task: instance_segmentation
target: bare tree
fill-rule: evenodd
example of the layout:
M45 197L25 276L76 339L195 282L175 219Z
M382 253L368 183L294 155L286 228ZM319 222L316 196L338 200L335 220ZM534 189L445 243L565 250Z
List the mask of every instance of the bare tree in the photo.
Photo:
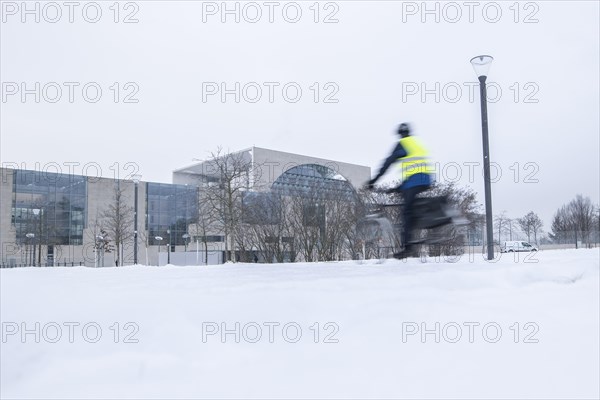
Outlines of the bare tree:
M289 221L287 213L289 209L289 199L276 192L270 192L266 193L256 193L249 195L244 203L244 220L246 228L247 238L247 243L253 251L258 251L265 262L269 263L274 262L284 262L286 252L290 251L287 245L286 240L291 234ZM258 253L256 257L258 260Z
M596 204L594 214L593 223L593 227L592 232L594 236L593 240L596 245L600 242L600 204Z
M349 252L350 258L355 259L361 255L367 258L367 254L362 254L364 249L363 246L363 235L358 226L359 221L370 211L370 206L375 203L373 192L362 189L357 192L357 202L354 206L348 208L347 212L351 225L344 233L346 247L348 252Z
M319 260L328 261L339 260L343 258L344 253L347 249L346 242L346 233L354 227L356 223L353 210L356 205L356 198L348 196L348 193L341 191L337 192L331 192L320 201L319 206L322 207L323 220L318 222L324 227L320 231L318 251L318 256Z
M289 197L289 226L294 238L294 247L305 261L311 262L319 260L327 261L345 258L347 253L356 254L353 250L357 245L358 240L355 229L357 219L359 216L356 210L358 199L354 194L342 187L334 188L330 187L326 181L319 183L312 183L312 186L295 195Z
M534 213L531 217L531 225L534 237L535 244L539 244L538 239L538 234L541 233L541 229L543 225L542 221L537 214Z
M295 247L305 262L310 262L318 260L317 249L320 231L322 224L322 209L318 204L318 199L316 191L312 191L303 197L299 196L290 196L289 222L294 234Z
M245 153L224 153L220 147L216 151L211 153L207 168L209 173L215 180L209 183L208 187L204 190L204 196L210 207L217 223L223 231L225 238L225 245L226 259L235 262L236 258L236 244L240 230L242 215L242 194L250 188L251 175L254 171L251 158Z
M578 194L575 198L567 204L560 207L554 215L551 227L552 232L550 236L554 241L559 243L574 242L577 248L580 239L589 246L591 246L591 235L594 231L597 236L598 228L598 212L589 198Z
M203 242L204 252L204 264L208 265L208 236L212 233L214 233L217 217L215 213L217 210L213 208L209 197L206 196L206 192L200 190L199 195L199 201L195 218L195 230L196 242Z
M531 236L533 233L535 242L537 243L537 236L543 224L541 220L537 214L531 211L523 217L518 219L517 221L519 225L522 230L527 236L529 243L531 240Z
M517 219L517 222L521 229L527 236L528 241L530 241L530 238L532 230L529 220L527 219L527 215L525 216Z
M134 209L130 204L132 203L124 193L124 189L121 186L119 180L115 184L113 201L102 211L101 216L103 220L103 225L106 231L114 241L116 249L116 253L115 266L122 265L123 260L124 246L126 242L133 239L134 229L133 230L134 214Z
M509 240L513 241L513 231L514 219L511 218L507 218L506 220L507 228L509 236Z
M572 218L566 205L564 205L556 211L553 217L551 227L551 231L550 237L554 242L562 244L569 242L570 233L574 228Z
M110 236L103 225L103 221L97 216L87 229L87 234L89 241L93 243L94 263L94 267L104 267L104 254L113 252L114 248L111 242Z
M509 229L512 234L512 228L511 223L512 221L506 216L506 212L505 210L500 213L501 214L496 215L494 221L498 230L498 243L501 243L502 233L506 233Z
M589 197L584 197L579 194L568 204L568 209L571 216L573 226L576 236L579 234L583 242L590 246L590 234L594 226L594 222L595 212L594 207Z

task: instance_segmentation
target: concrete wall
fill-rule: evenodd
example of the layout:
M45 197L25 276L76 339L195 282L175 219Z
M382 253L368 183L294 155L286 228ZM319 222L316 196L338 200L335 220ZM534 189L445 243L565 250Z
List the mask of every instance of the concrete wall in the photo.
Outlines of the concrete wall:
M208 259L208 265L215 265L223 263L223 252L219 251L209 251L207 255L204 251L197 252L199 253L188 251L189 252L181 251L169 253L163 252L159 253L159 265L162 266L167 265L170 259L170 265L184 266L205 265L206 256Z
M6 263L9 257L21 259L24 255L22 250L16 244L16 231L11 222L12 215L13 183L13 169L0 168L0 227L0 263Z
M315 164L325 166L335 171L348 180L353 187L358 189L366 183L371 177L371 171L370 167L363 166L342 162L295 154L261 148L257 147L253 147L253 158L255 166L259 169L259 173L255 174L259 179L255 182L255 186L262 188L269 188L272 183L282 174L293 167L306 164Z
M116 182L114 179L101 178L90 178L88 180L87 224L84 230L84 241L82 253L77 255L81 258L74 261L84 260L87 265L94 265L93 247L95 234L98 234L99 226L102 222L101 217L103 210L107 208L114 201ZM147 212L145 206L146 186L144 182L138 183L138 219L137 223L138 239L138 262L141 262L143 256L145 256L144 244L147 234L145 227L145 221ZM125 180L120 180L119 185L123 192L124 199L135 211L135 185L133 181ZM123 264L132 264L134 259L134 244L132 240L125 244L123 256ZM116 258L116 253L107 253L104 260L106 265L114 265Z
M255 168L252 177L256 177L255 181L251 182L254 190L268 190L273 182L282 174L293 167L306 164L314 164L326 166L337 172L350 182L357 189L364 185L371 177L371 171L370 167L290 153L273 150L257 147L253 147L249 149L240 151L245 157L251 157ZM173 172L173 183L182 184L201 185L198 174L214 175L214 168L212 168L209 161L205 161L187 167L181 168Z
M203 186L204 182L202 177L207 176L218 178L219 174L217 169L214 164L209 158L205 161L199 162L192 165L175 170L172 174L172 182L175 184L183 184L199 186ZM252 161L252 149L247 149L232 153L231 153L236 160L242 160L249 163Z

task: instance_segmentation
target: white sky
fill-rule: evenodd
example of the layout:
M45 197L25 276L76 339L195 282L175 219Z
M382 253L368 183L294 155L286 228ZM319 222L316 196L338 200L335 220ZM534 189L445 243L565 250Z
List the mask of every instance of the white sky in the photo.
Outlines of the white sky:
M1 47L1 157L3 165L67 172L86 172L107 177L130 175L135 169L147 181L171 182L171 171L206 157L219 146L232 150L255 146L370 166L374 173L395 142L394 127L400 122L409 121L439 163L442 181L460 175L459 184L470 184L483 200L481 125L478 87L469 88L477 80L469 60L480 53L495 56L489 75L489 95L496 102L488 104L491 160L498 164L501 175L492 186L494 215L505 209L510 217L519 217L532 210L541 215L547 231L554 211L579 193L599 202L599 70L599 2L593 1L485 2L427 2L428 15L422 2L378 1L298 2L228 2L229 10L238 7L240 22L235 23L235 14L222 15L222 2L158 1L120 3L117 24L113 2L80 2L74 7L70 24L69 5L28 2L29 9L39 8L39 24L34 13L26 15L20 2L2 2ZM255 81L262 89L262 97L254 104L255 88L249 85L236 104L234 95L211 95L206 91L222 84L233 90L237 81L241 87ZM95 104L84 99L81 88L89 83L100 87L103 93ZM303 91L299 101L292 103L295 85ZM123 102L137 87L136 103ZM95 18L97 4L102 13L97 23L86 22ZM53 104L57 85L62 89L62 97ZM73 82L73 101L69 102L69 86L63 82ZM286 101L281 87L292 82ZM114 103L115 81L120 88L118 102ZM267 82L275 82L272 103ZM22 97L22 83L34 93ZM297 8L302 12L297 23L292 23ZM127 15L138 23L122 23ZM38 81L40 102L34 101ZM325 103L328 93L337 103ZM320 89L316 104L314 82ZM252 24L258 9L263 16ZM93 85L88 92L90 100L95 96Z

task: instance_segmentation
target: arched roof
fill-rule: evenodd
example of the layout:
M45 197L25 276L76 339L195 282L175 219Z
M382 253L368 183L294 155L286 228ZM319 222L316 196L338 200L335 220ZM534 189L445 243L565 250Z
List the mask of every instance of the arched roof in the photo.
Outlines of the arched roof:
M286 195L303 196L336 197L353 198L356 194L354 188L346 178L334 170L326 166L317 164L302 164L291 168L282 173L273 183L271 187L271 191Z

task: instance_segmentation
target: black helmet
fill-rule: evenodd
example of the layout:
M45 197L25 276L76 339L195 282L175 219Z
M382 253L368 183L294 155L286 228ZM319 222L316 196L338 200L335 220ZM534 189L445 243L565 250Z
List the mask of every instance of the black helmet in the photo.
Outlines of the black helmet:
M410 127L408 123L401 123L398 128L397 133L402 137L406 137L410 135Z

